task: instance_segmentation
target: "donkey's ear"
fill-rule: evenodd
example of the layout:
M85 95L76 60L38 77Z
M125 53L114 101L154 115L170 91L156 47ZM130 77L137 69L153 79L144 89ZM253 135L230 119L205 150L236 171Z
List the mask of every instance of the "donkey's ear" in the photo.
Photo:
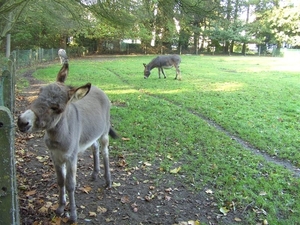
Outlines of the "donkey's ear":
M59 72L56 79L57 82L64 83L67 77L69 70L69 65L67 61L66 60Z
M81 99L88 94L91 88L91 83L87 83L86 85L76 88L74 88L70 89L68 93L69 93L69 98L70 100L68 101L76 101Z
M144 67L146 67L146 65L147 64L143 63Z

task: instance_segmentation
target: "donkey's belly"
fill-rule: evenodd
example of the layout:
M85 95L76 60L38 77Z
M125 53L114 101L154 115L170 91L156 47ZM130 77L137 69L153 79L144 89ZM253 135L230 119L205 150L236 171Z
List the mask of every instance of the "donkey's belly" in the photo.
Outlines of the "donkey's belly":
M83 152L88 148L99 139L97 138L93 139L92 138L89 142L81 143L80 142L79 148L79 152L83 153L81 152Z
M170 65L172 66L163 66L164 69L170 69L174 66Z

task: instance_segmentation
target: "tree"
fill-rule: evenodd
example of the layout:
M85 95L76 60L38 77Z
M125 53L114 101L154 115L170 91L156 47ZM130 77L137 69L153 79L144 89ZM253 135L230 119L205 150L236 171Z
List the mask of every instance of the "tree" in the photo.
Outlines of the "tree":
M0 28L0 46L6 37L7 38L6 53L7 58L10 54L10 47L11 39L10 32L16 22L21 14L26 5L30 2L28 1L23 0L15 1L2 1L4 0L0 1L0 13L1 17Z
M79 15L73 16L71 12L81 10L82 12L81 6L76 3L68 7L67 11L64 6L54 1L50 1L36 0L35 3L37 4L30 4L24 9L19 21L14 28L12 33L13 37L12 38L14 46L18 46L20 48L32 48L37 46L45 48L56 47L66 47L66 40L68 36L76 30L85 25L87 21Z
M58 0L17 0L0 1L0 11L2 18L0 25L0 35L1 33L0 42L1 45L7 33L11 31L16 35L13 39L14 44L16 44L20 47L25 46L24 40L32 43L31 46L37 44L42 46L47 46L52 45L57 46L57 39L61 38L60 42L61 47L65 47L64 41L66 37L77 32L85 27L89 26L90 14L97 18L104 18L114 24L121 24L125 27L125 24L131 24L134 20L131 14L127 13L131 6L130 1L97 1L97 4L90 4L90 1L72 0L66 0L62 1ZM12 14L11 20L9 20L9 15Z
M297 6L299 7L294 7L291 5L283 8L277 7L271 10L266 12L266 16L268 16L267 22L269 23L270 30L272 34L273 34L279 48L282 47L282 43L290 44L295 46L300 45L300 20L299 22L300 14L300 5Z

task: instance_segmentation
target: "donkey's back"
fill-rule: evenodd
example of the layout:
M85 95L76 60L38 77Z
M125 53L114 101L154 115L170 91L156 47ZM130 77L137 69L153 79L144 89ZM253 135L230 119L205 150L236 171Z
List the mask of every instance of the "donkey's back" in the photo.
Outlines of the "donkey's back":
M70 104L69 113L69 117L73 117L73 119L68 121L74 121L74 123L68 125L72 128L68 133L73 132L78 133L71 136L78 136L81 138L75 139L69 141L74 143L74 142L78 141L78 151L82 152L92 145L94 143L101 137L109 134L114 133L111 128L110 121L110 102L106 94L100 89L92 85L89 93L83 98ZM62 134L66 134L67 132L63 131Z
M161 67L165 68L170 67L177 65L179 65L181 63L181 59L179 55L160 55L153 59L153 64L157 67Z

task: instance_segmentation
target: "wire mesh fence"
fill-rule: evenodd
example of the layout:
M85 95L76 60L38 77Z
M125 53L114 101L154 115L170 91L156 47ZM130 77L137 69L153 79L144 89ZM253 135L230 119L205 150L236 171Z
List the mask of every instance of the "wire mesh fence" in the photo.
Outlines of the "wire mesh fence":
M26 67L30 67L30 66L47 62L52 62L50 61L58 60L58 50L60 49L53 48L49 49L37 48L39 49L21 50L13 50L12 55L15 60L16 67L17 69ZM68 58L69 57L79 57L84 55L88 52L87 51L84 47L78 47L74 48L71 48L67 49Z

